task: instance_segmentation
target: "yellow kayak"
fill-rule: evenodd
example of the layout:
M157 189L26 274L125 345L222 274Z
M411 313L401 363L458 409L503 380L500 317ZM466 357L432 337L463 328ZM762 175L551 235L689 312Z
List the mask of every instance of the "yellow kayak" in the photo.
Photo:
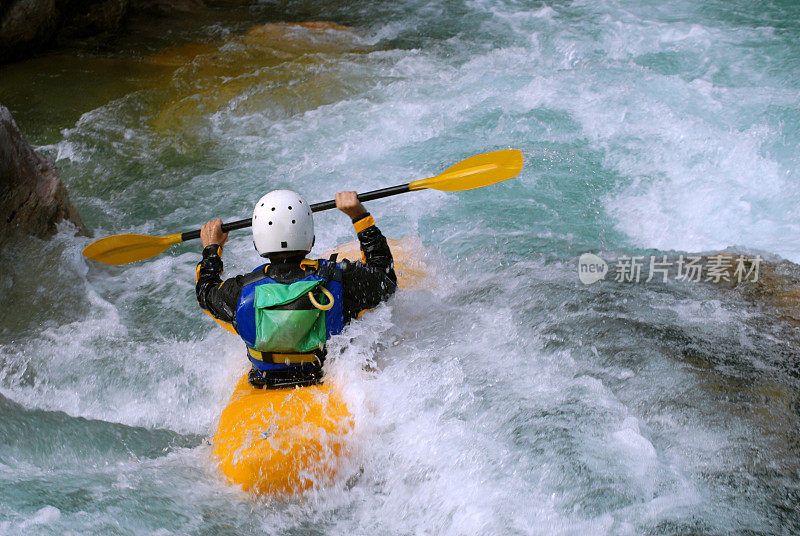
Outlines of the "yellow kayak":
M290 494L304 491L316 485L324 485L334 479L347 449L347 437L354 427L353 418L338 389L330 382L313 386L276 389L257 389L249 385L246 374L239 382L220 418L219 424L213 440L213 455L219 463L220 470L229 482L257 494ZM400 288L414 287L425 275L424 266L413 255L421 247L416 240L405 238L401 240L389 240L395 261L395 268ZM350 242L326 253L325 257L334 252L339 252L339 259L359 260L361 256L358 242Z

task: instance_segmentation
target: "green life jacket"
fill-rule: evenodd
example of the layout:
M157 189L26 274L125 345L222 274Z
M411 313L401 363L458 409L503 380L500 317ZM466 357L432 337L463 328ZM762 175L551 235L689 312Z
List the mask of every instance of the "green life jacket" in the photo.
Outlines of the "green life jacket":
M288 285L277 283L268 283L259 285L254 289L255 337L253 348L260 351L284 353L306 353L323 349L326 340L325 312L317 307L298 309L281 308L280 306L296 303L310 293L318 295L323 300L320 289L324 280L318 279L308 280L304 279Z

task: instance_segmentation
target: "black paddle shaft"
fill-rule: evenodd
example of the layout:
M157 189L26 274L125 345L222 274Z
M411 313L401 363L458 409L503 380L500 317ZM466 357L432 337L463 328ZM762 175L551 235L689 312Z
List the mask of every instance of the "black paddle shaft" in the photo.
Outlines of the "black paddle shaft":
M363 202L387 197L404 193L411 191L409 183L401 185L372 191L362 194L358 194L358 199ZM252 226L252 219L248 218L232 222L222 224L221 228L223 232L246 228ZM335 199L323 202L316 203L310 206L312 213L331 209L336 207ZM185 232L181 234L181 240L185 241L200 238L200 230Z

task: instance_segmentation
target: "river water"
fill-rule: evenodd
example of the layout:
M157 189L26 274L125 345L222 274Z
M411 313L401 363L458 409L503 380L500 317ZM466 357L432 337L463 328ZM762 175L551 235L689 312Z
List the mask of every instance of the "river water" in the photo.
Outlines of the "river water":
M242 342L211 322L196 306L193 281L199 244L181 245L154 259L122 267L99 266L79 254L90 241L65 227L53 240L19 239L2 252L0 279L0 534L152 535L275 534L509 535L514 534L790 534L800 532L800 381L797 325L737 288L674 279L581 284L577 257L590 251L612 263L630 256L709 254L723 249L800 263L800 176L800 7L794 1L550 2L475 0L468 2L264 2L192 18L135 24L113 42L93 39L67 51L0 68L0 102L10 107L25 134L57 163L73 201L97 237L118 233L166 234L196 228L209 218L240 219L264 191L287 186L318 202L345 188L363 191L433 175L465 157L496 149L519 148L527 163L518 179L467 193L422 192L371 203L368 207L388 237L417 236L429 276L418 288L401 292L334 341L327 372L341 384L356 421L351 464L342 480L301 497L253 500L221 481L210 458L209 438L237 378L246 370ZM346 216L330 212L317 215L317 252L354 237ZM224 253L227 274L242 273L258 262L248 232L237 232ZM340 24L308 29L279 23L323 19Z

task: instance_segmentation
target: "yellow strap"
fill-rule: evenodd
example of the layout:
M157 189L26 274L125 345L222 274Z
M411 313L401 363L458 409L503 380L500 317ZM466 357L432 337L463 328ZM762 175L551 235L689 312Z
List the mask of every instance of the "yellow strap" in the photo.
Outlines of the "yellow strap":
M255 359L266 363L279 364L287 364L308 363L320 361L315 354L296 354L278 353L262 352L248 347L248 353Z
M319 361L317 356L314 354L277 354L273 353L271 355L273 363L277 364L281 363L286 364L307 363Z
M357 221L353 224L356 232L359 233L368 228L375 225L374 218L370 215Z

